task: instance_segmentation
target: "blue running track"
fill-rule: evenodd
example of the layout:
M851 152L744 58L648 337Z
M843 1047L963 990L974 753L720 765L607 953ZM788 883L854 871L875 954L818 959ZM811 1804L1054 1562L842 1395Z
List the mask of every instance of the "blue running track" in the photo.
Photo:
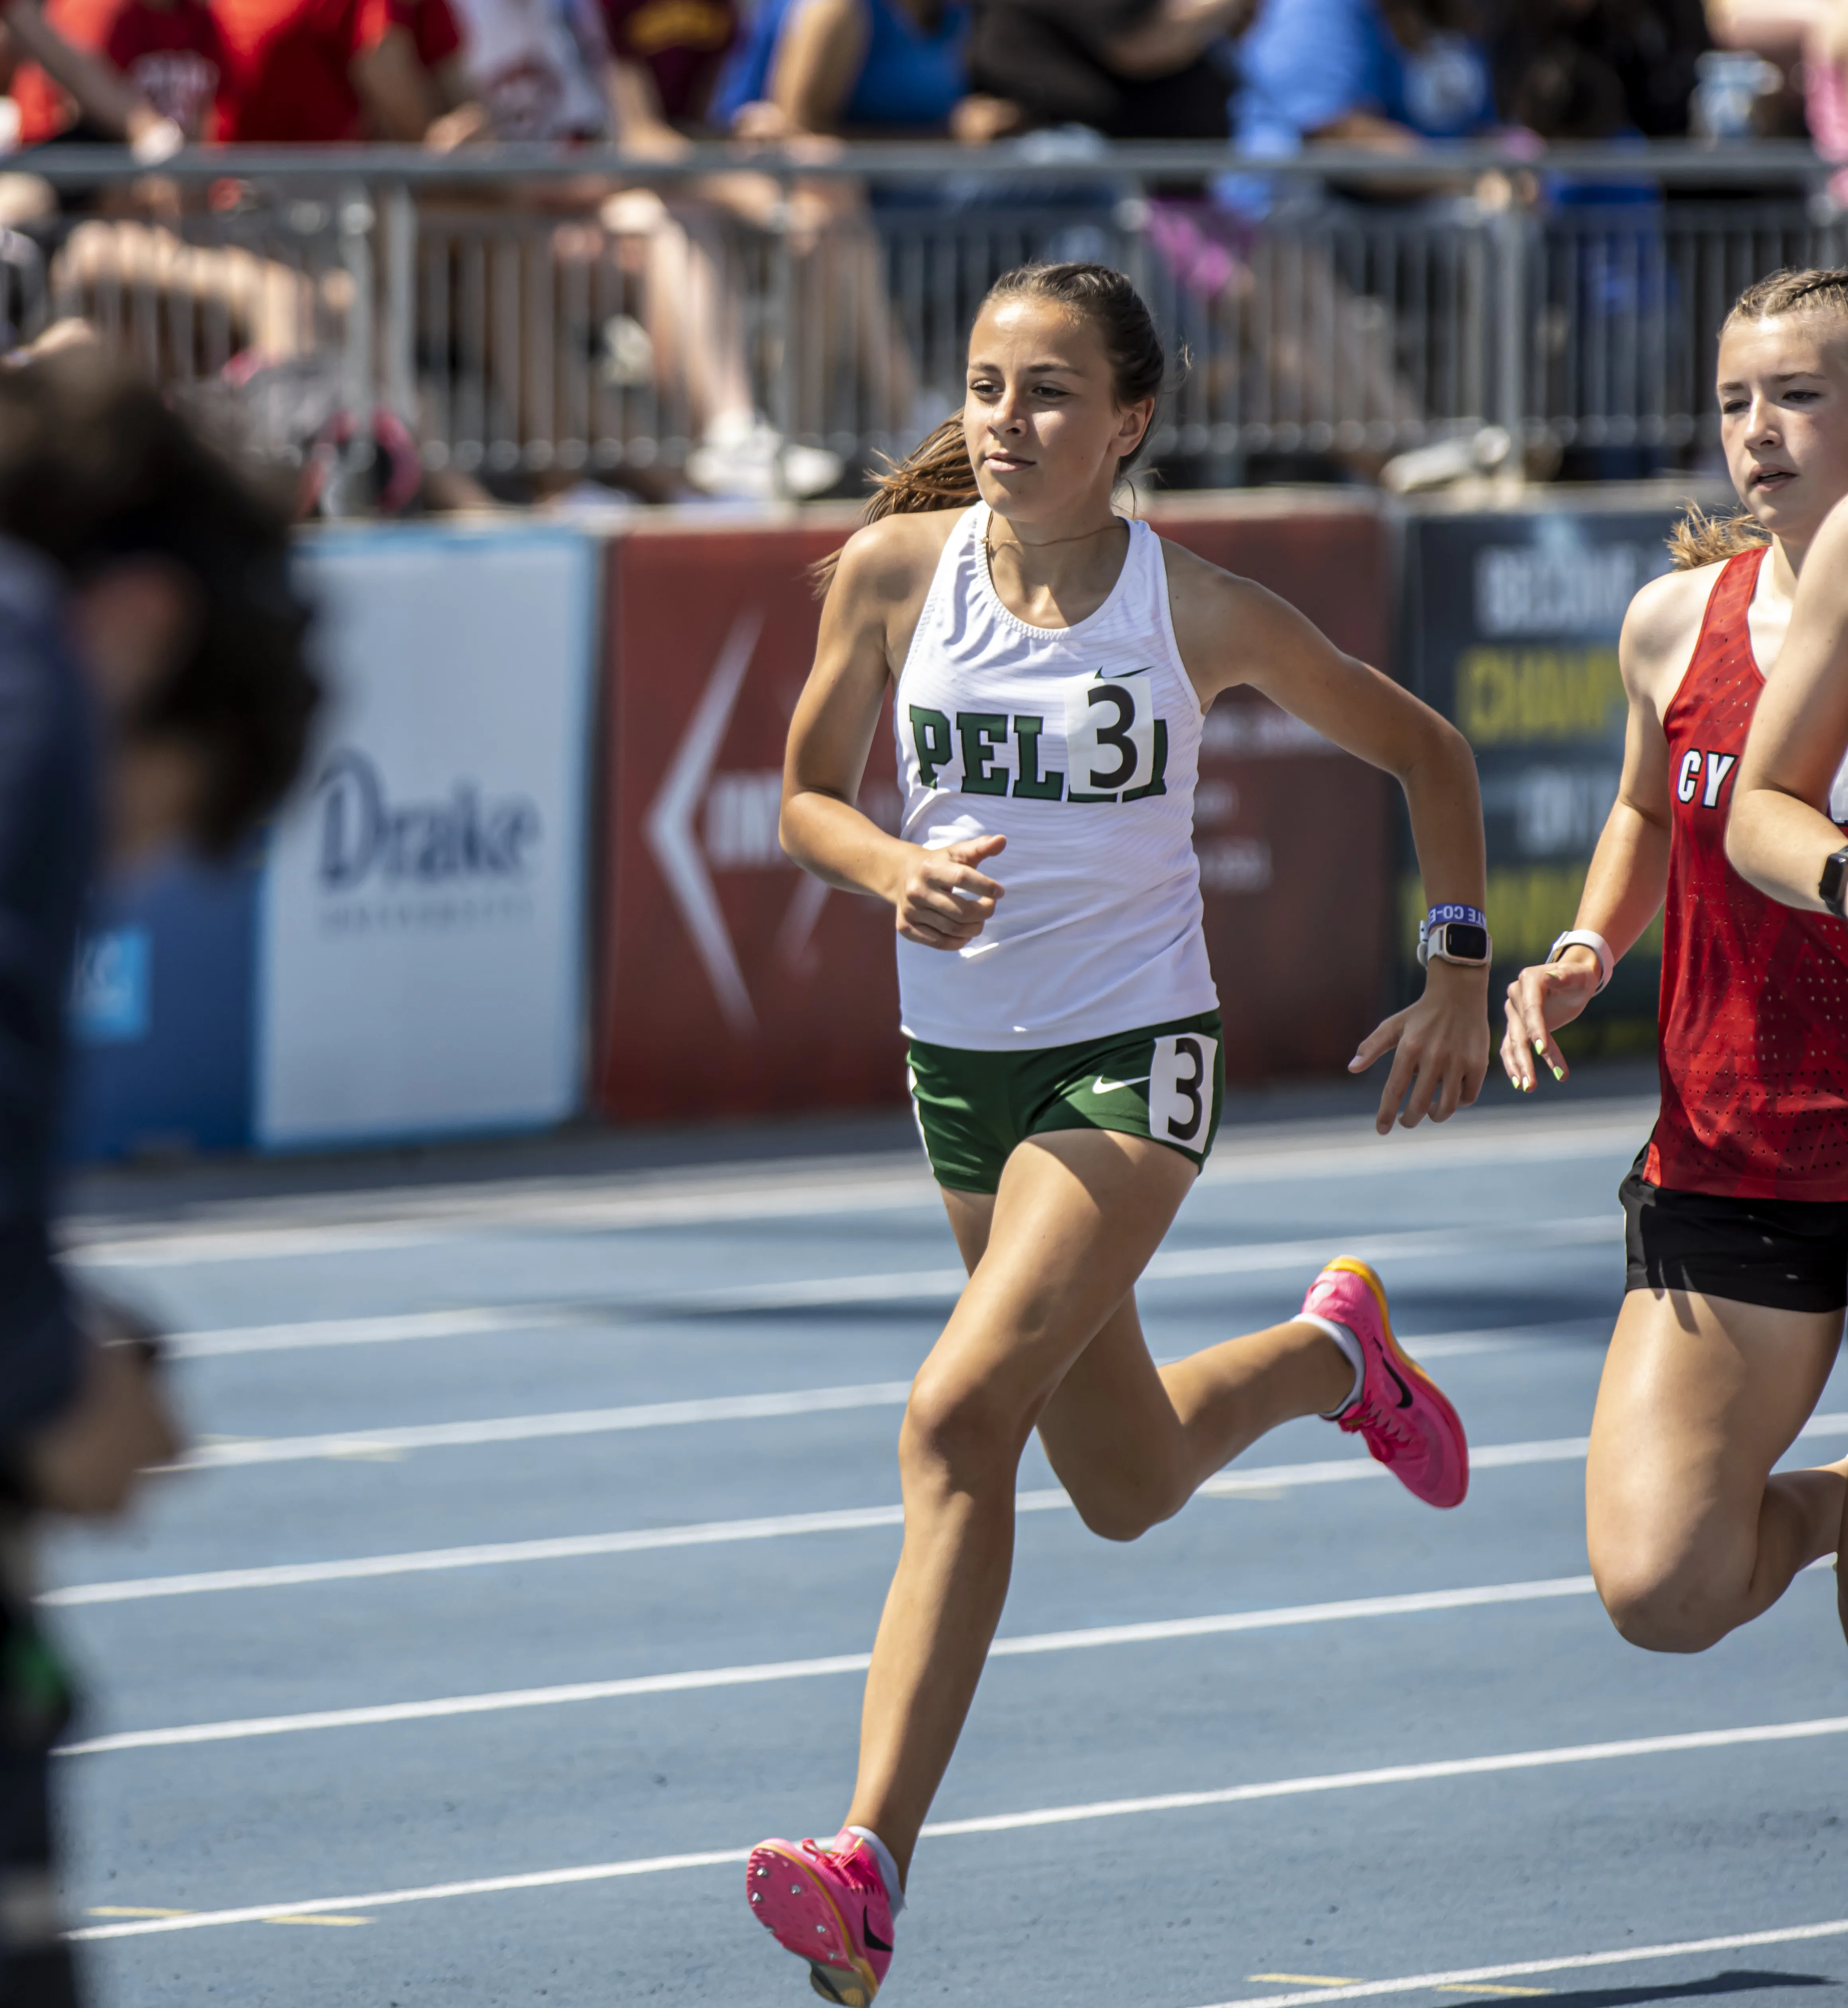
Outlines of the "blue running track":
M173 1207L157 1181L76 1222L82 1260L173 1327L196 1450L130 1531L62 1540L48 1558L57 1624L90 1682L90 1705L61 1765L72 1832L71 1904L106 2008L617 2008L659 2000L747 2007L812 2000L803 1973L748 1918L737 1857L760 1836L832 1830L851 1779L863 1663L899 1543L895 1444L905 1386L954 1295L953 1246L915 1151L563 1176L509 1152L496 1176ZM1324 1254L1366 1252L1386 1277L1401 1332L1458 1401L1478 1454L1468 1504L1447 1516L1421 1508L1327 1425L1302 1422L1270 1437L1171 1523L1127 1548L1090 1538L1030 1452L1004 1635L919 1857L886 2000L1050 2008L1200 2008L1409 1995L1421 2007L1549 1996L1571 2008L1738 1994L1776 2008L1848 1981L1848 1662L1826 1569L1807 1575L1763 1621L1701 1658L1647 1657L1619 1642L1588 1589L1582 1539L1583 1441L1623 1271L1615 1187L1648 1124L1646 1104L1565 1093L1381 1142L1359 1115L1230 1130L1143 1287L1145 1324L1164 1356L1286 1316ZM1793 1462L1848 1454L1848 1386L1839 1373Z

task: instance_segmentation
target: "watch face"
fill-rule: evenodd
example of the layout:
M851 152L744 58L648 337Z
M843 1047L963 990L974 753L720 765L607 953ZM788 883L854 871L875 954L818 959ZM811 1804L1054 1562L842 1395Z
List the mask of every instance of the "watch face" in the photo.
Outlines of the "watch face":
M1844 877L1848 875L1848 851L1839 851L1831 855L1824 865L1818 888L1818 896L1825 903L1839 913L1843 909Z
M1485 928L1470 923L1452 921L1446 926L1444 946L1447 958L1479 963L1487 960L1489 946L1488 931Z

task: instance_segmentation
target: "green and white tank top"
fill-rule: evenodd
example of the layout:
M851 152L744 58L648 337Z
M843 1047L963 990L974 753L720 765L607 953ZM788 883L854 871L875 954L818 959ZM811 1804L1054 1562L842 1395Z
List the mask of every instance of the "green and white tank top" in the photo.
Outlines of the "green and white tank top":
M903 1029L921 1041L978 1050L1044 1048L1214 1009L1217 1001L1207 955L1192 820L1203 712L1175 641L1161 541L1145 522L1132 521L1123 571L1105 603L1083 621L1057 630L1030 626L1007 611L994 589L984 546L990 511L980 502L963 515L945 546L896 690L895 719L905 839L933 849L998 832L1008 847L985 868L1006 889L984 933L956 953L898 941Z

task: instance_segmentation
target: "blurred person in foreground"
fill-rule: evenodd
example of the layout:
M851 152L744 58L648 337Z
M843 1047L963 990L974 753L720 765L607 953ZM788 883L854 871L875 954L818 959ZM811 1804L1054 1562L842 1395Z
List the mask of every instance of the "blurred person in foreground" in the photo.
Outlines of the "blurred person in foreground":
M155 1369L156 1348L130 1318L79 1297L53 1257L51 1230L66 1061L66 1011L87 889L104 864L127 864L178 843L223 857L277 801L298 769L319 693L302 656L306 613L289 585L286 514L144 386L115 373L86 348L0 373L0 2000L9 2008L70 2008L78 1998L69 1950L60 1938L49 1794L50 1754L70 1710L69 1684L32 1614L32 1536L47 1515L103 1518L124 1508L141 1470L171 1461L178 1443Z

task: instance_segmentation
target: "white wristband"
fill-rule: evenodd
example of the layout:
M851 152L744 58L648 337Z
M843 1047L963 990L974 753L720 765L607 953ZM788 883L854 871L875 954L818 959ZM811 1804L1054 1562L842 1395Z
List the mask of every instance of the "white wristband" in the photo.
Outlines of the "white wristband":
M1591 930L1573 930L1561 933L1553 944L1546 959L1548 964L1556 961L1564 949L1574 945L1585 946L1593 953L1599 965L1599 976L1596 995L1609 984L1617 960L1603 936Z

